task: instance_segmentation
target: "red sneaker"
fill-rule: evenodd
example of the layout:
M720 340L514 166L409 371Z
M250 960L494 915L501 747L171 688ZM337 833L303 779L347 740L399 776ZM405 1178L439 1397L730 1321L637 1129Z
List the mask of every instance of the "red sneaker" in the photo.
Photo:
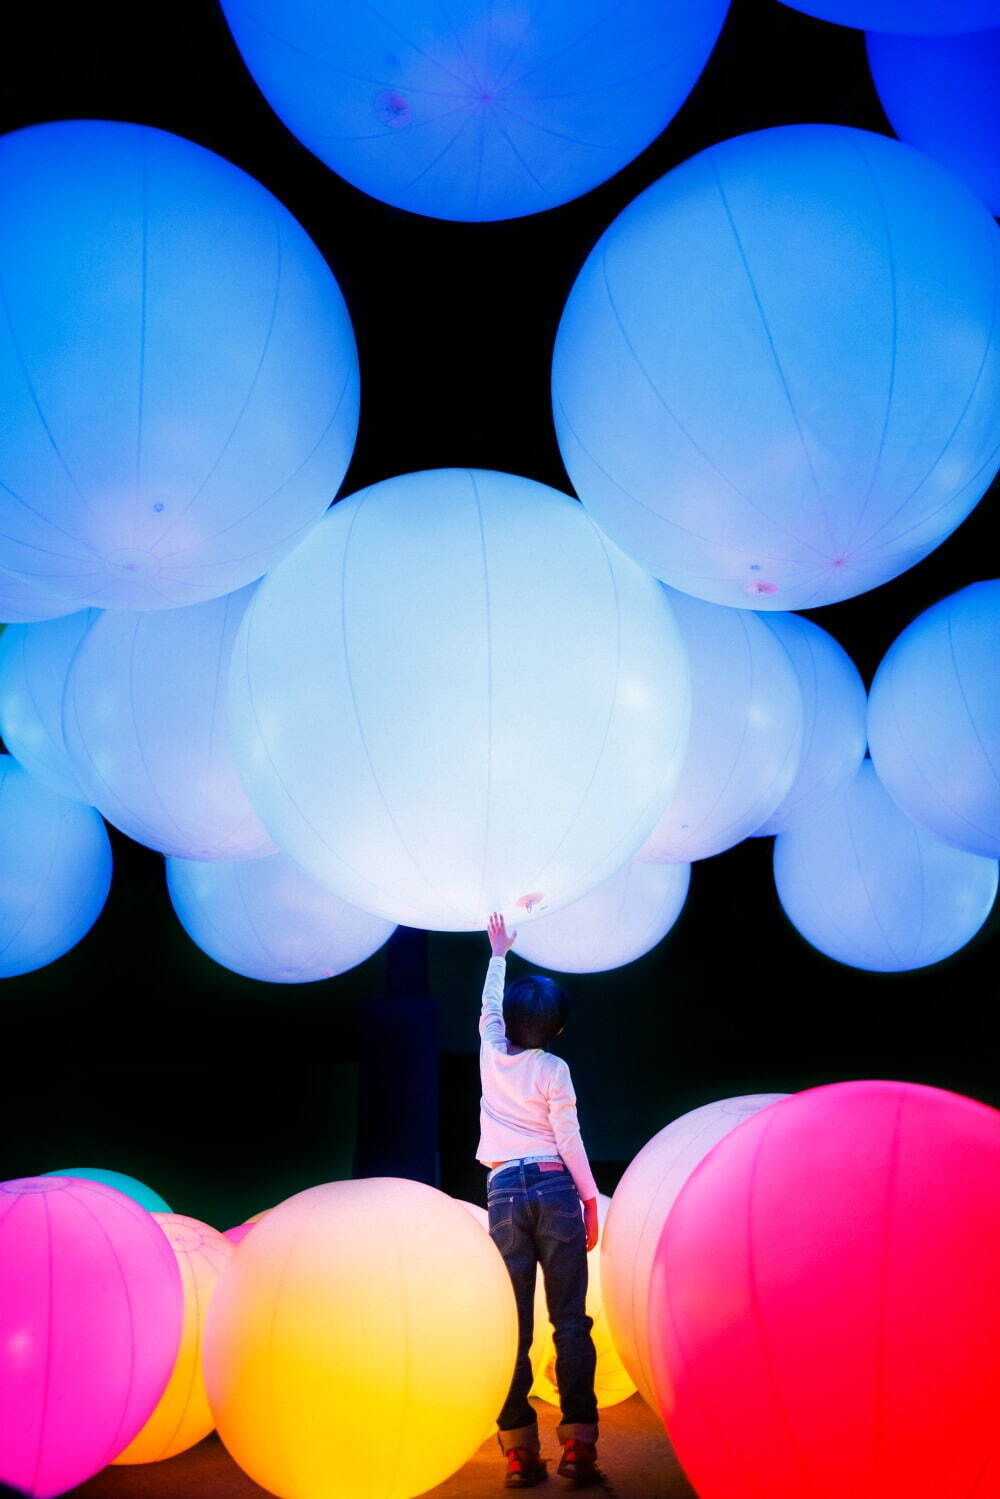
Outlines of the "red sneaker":
M566 1488L581 1489L591 1487L603 1482L603 1476L596 1462L596 1444L576 1439L569 1439L563 1445L562 1457L557 1470L559 1476L566 1480Z
M548 1476L547 1465L532 1449L521 1447L512 1447L505 1453L507 1465L505 1487L515 1489L530 1488L546 1480Z

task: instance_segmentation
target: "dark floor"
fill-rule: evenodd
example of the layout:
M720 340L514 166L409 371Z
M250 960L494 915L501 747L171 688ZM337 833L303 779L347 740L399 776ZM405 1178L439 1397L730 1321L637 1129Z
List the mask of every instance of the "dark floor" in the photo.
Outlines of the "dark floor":
M70 1492L74 1499L252 1499L265 1493L234 1464L214 1434L193 1449L163 1463L128 1467L112 1467ZM659 1421L637 1394L621 1404L601 1412L600 1464L617 1499L693 1499L694 1493L679 1467ZM495 1440L485 1442L462 1469L429 1493L436 1499L496 1499L503 1491L503 1468ZM535 1402L539 1410L543 1455L553 1459L558 1451L555 1433L559 1412L543 1402ZM540 1495L561 1493L563 1485L556 1479L540 1489ZM350 1499L332 1485L330 1494L316 1499Z

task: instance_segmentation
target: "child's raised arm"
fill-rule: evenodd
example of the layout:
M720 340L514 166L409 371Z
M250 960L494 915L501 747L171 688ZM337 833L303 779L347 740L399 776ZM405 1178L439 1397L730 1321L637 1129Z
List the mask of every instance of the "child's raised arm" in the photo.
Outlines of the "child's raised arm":
M487 927L492 956L488 967L482 997L482 1006L479 1027L480 1036L486 1044L506 1049L506 1033L503 1015L503 999L506 955L516 938L517 933L507 934L503 916L498 913L491 913Z

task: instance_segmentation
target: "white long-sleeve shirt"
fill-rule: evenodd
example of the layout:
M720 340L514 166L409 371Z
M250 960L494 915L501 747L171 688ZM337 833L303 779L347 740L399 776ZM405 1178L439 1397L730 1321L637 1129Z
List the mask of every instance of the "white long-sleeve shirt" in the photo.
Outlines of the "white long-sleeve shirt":
M482 1086L481 1131L476 1159L485 1164L549 1153L560 1156L571 1173L581 1200L596 1198L598 1194L580 1132L575 1095L567 1062L542 1048L509 1050L503 1016L505 958L493 957L489 964L483 991L479 1028L481 1039L480 1062Z

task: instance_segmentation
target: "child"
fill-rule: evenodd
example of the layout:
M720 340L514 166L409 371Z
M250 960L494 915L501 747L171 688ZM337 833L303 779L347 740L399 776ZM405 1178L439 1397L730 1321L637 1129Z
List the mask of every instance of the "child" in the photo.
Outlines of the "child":
M478 1159L491 1168L488 1180L489 1228L513 1281L519 1320L518 1354L512 1384L498 1422L500 1443L507 1460L506 1487L529 1488L549 1476L540 1452L536 1414L528 1399L533 1377L529 1358L537 1266L541 1264L556 1351L556 1375L564 1419L557 1432L564 1449L557 1473L578 1489L602 1480L596 1465L597 1413L594 1385L596 1358L585 1302L588 1278L587 1255L598 1239L597 1192L579 1130L574 1090L566 1062L543 1049L564 1027L567 996L553 980L536 974L517 981L504 992L505 958L517 935L507 933L502 915L493 913L487 923L492 955L486 975L480 1020L482 1097Z

